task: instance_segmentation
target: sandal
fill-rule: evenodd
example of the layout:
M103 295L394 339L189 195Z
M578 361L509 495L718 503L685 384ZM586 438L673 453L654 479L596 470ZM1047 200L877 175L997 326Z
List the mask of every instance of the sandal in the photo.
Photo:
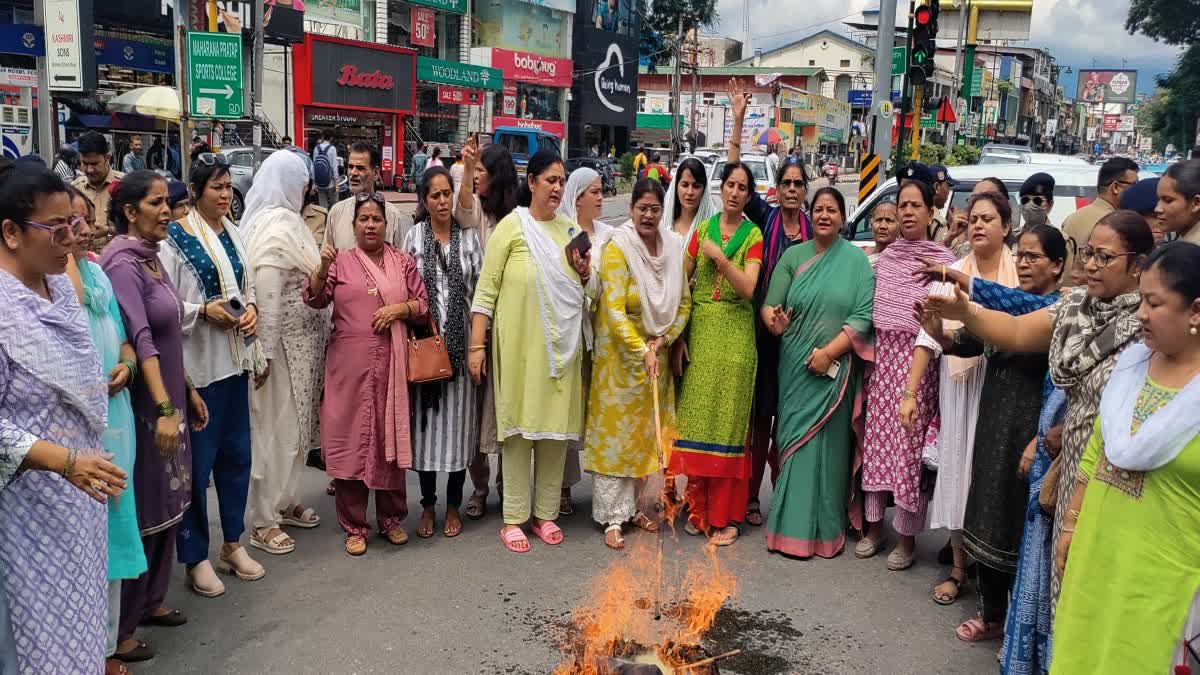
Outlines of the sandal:
M130 672L128 668L119 660L114 657L109 657L105 663L105 675L128 675Z
M574 508L572 498L568 492L560 497L559 515L569 516L574 514Z
M647 532L656 533L660 530L658 524L653 521L643 512L639 511L632 520L632 523L639 528Z
M140 625L146 625L164 627L177 627L186 624L188 620L182 611L177 609L174 609L158 615L153 614L140 621Z
M473 520L481 519L486 513L486 500L489 493L474 493L468 499L465 511L466 516Z
M758 500L752 500L747 509L746 518L746 522L752 526L758 527L763 525L763 517Z
M955 603L962 593L962 588L966 583L966 578L967 572L965 568L958 567L954 567L950 575L936 586L932 595L934 602L940 605L947 606ZM947 583L952 584L954 589L953 594L946 592L941 592L937 589ZM954 576L953 571L962 571L964 578L960 580Z
M463 527L462 521L457 509L453 507L449 507L446 512L446 518L443 530L443 535L448 538L452 538L461 534Z
M703 532L689 520L685 523L684 530L685 533L691 536L699 536L703 534Z
M329 484L326 489L326 494L330 496L335 496L336 489L335 485L335 481L331 480Z
M244 547L239 546L229 554L221 553L218 559L218 570L227 574L233 574L239 579L245 581L254 581L263 578L266 574L265 568L249 556Z
M131 663L147 661L155 657L155 651L148 644L142 641L138 640L134 648L124 652L119 651L114 653L113 658L124 663Z
M278 528L254 528L249 539L250 545L273 555L282 555L295 551L295 541L287 534ZM274 531L274 536L268 536Z
M985 624L978 615L962 623L955 631L956 637L965 642L982 642L1000 639L1003 635L1003 627L1001 623Z
M625 541L622 535L622 529L621 525L610 525L604 529L604 543L610 548L616 550L620 550L625 548ZM617 537L611 539L609 535L615 532Z
M736 526L730 525L713 534L709 540L716 546L720 547L729 546L735 543L740 536L740 531Z
M317 527L320 523L321 519L312 508L305 507L302 505L298 504L282 511L280 522L282 524L308 529Z
M360 535L349 535L346 540L345 547L346 553L352 556L361 556L367 551L367 542L366 538Z
M500 532L500 536L506 548L510 551L516 553L527 553L530 549L529 542L522 529L516 526L503 528Z
M416 533L419 538L430 538L434 535L435 517L435 510L432 508L426 508L422 511Z
M398 546L406 544L409 538L407 533L402 527L397 527L382 533L383 535L392 545Z
M551 545L558 545L562 543L564 536L560 528L552 521L544 521L540 526L536 522L531 525L531 529L535 535L539 537L545 543Z

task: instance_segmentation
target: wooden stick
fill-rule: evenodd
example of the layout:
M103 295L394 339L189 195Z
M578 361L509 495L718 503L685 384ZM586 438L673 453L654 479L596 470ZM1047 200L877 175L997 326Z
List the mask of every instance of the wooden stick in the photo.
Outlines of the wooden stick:
M659 396L657 384L657 377L651 379L654 411L654 418L658 456L660 466L660 470L665 469L665 463L662 442L662 433L660 415L660 409Z
M687 671L702 666L709 665L717 661L732 657L740 654L743 651L740 649L736 649L725 653L707 658L690 664L685 665L676 670L678 672Z

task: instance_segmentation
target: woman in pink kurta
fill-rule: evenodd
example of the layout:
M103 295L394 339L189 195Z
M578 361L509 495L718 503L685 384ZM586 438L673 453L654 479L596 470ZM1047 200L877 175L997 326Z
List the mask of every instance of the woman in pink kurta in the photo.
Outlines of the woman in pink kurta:
M408 537L401 525L407 514L404 471L412 466L406 355L407 324L424 322L427 312L427 292L413 258L384 241L384 199L378 193L361 193L356 197L354 227L358 247L339 252L327 243L323 248L321 266L314 271L305 292L305 303L319 309L333 303L333 329L326 355L325 388L321 409L321 439L328 473L335 481L336 517L347 534L346 551L353 556L366 551L368 495L374 490L379 529L393 545L404 544Z

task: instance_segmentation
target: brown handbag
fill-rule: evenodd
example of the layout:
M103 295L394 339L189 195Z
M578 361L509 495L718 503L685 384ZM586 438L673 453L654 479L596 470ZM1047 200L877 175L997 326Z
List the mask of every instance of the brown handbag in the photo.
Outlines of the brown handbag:
M407 346L407 381L411 384L431 383L450 379L453 375L447 348L431 312L428 316L428 323L432 332L430 337L418 339L414 337L414 333L410 330Z
M1044 512L1051 516L1055 514L1059 490L1059 481L1062 471L1061 450L1060 455L1053 459L1044 477L1039 494L1039 505Z

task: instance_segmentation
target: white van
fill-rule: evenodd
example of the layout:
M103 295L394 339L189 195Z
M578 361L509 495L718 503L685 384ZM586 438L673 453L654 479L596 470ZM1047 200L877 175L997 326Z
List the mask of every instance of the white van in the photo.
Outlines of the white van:
M993 164L950 167L951 176L959 183L953 188L947 207L965 208L972 189L982 178L993 177L1000 179L1007 186L1013 213L1014 227L1019 229L1021 220L1019 198L1019 189L1026 179L1034 173L1046 172L1055 178L1054 204L1048 219L1057 227L1076 210L1092 202L1097 194L1098 165L1081 165L1059 164L1049 165L1027 164ZM886 200L895 202L899 186L895 178L890 178L853 211L844 231L844 236L860 246L869 246L872 242L870 215L876 204ZM1156 174L1141 171L1138 178L1153 178Z

